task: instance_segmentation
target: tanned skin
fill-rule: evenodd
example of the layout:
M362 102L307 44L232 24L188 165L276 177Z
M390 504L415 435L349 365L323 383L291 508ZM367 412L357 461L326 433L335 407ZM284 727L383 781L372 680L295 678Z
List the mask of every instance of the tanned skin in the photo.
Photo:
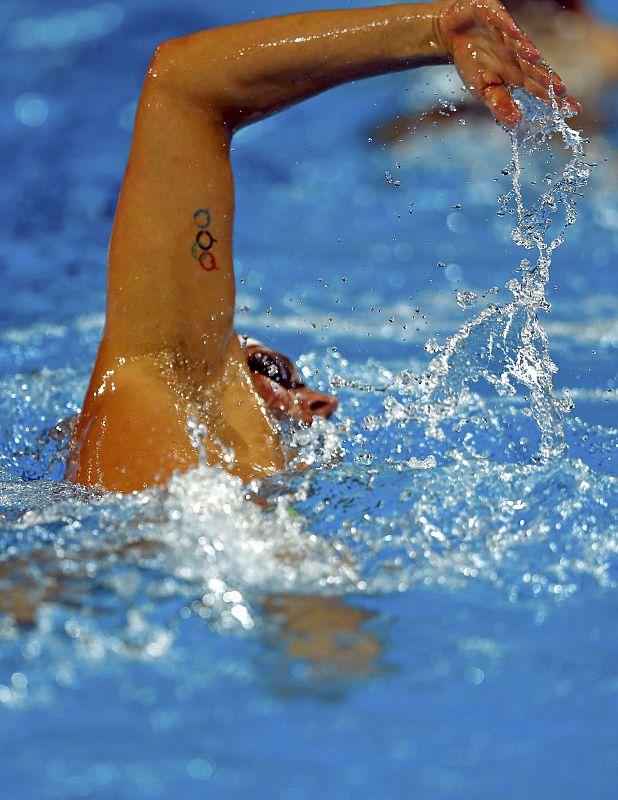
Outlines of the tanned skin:
M284 468L274 421L254 387L234 327L235 288L232 249L234 194L229 155L232 136L241 127L345 81L426 65L454 61L465 83L504 125L514 125L520 116L509 89L520 86L547 101L550 82L557 96L566 99L566 89L497 0L443 0L363 9L308 13L267 19L197 33L165 42L157 48L146 76L136 116L132 145L114 222L109 254L106 326L72 444L66 479L125 493L165 482L175 470L187 470L199 461L188 427L189 418L201 425L203 444L211 463L222 463L246 481ZM231 447L236 461L229 466L222 454Z

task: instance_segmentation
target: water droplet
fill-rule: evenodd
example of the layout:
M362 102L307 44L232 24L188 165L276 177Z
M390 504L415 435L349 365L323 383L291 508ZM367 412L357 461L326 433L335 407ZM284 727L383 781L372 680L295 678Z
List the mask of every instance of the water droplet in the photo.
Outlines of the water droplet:
M392 175L389 171L385 171L385 175L386 181L388 184L392 185L396 188L400 186L400 182L399 180L395 180Z

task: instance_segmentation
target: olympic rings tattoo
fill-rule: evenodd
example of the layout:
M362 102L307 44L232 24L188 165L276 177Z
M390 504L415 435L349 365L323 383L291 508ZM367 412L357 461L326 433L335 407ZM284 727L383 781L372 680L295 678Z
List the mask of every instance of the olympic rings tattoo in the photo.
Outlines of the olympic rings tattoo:
M196 237L191 249L191 253L194 259L196 259L203 270L207 272L211 272L219 269L217 265L215 257L211 250L213 246L217 241L208 229L211 223L211 215L209 209L202 208L195 211L193 215L193 219L197 229Z

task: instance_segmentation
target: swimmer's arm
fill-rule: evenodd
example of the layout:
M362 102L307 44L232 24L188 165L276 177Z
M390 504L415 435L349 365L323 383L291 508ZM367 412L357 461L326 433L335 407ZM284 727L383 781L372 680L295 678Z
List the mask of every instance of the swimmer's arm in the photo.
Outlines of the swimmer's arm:
M455 62L467 87L484 101L498 120L508 125L518 122L519 113L510 95L510 86L520 86L547 101L550 82L559 96L566 94L563 84L542 61L538 52L497 0L442 0L432 3L414 3L363 9L317 12L278 17L196 33L164 43L159 50L158 79L171 83L180 91L218 111L232 130L342 82L428 64Z
M295 15L205 31L162 44L154 55L138 104L130 155L120 195L110 244L106 327L75 437L68 475L74 480L126 491L166 479L173 470L186 468L197 459L185 428L190 409L206 409L209 437L233 449L245 477L276 468L282 461L272 428L254 393L233 328L235 296L232 244L233 237L234 191L229 155L232 136L236 128L345 81L425 64L454 60L464 79L503 122L513 121L517 112L504 84L521 85L546 98L550 77L534 49L496 0L446 1Z
M161 44L153 58L138 105L130 156L120 196L110 245L108 299L105 341L108 353L116 358L171 353L176 361L196 370L196 377L224 365L232 337L235 295L232 254L234 194L229 158L231 138L236 128L345 81L429 63L455 61L464 79L502 121L514 122L519 114L505 85L522 85L545 99L551 77L535 49L496 0L442 0L436 3L419 3L351 10L318 12L265 19L196 33ZM557 76L552 79L558 94L565 91ZM109 369L109 358L101 361L102 369Z

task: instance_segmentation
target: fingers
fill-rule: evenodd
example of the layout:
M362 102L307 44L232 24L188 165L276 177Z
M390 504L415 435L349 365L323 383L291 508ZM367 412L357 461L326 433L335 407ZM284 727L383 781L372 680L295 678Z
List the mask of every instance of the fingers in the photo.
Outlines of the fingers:
M450 39L452 57L464 81L488 106L496 119L508 126L516 125L521 119L521 113L511 95L511 89L518 86L546 103L551 103L554 97L575 111L579 110L579 104L567 95L566 88L560 77L543 60L537 48L518 27L510 16L496 0L472 0L459 7L460 12L466 7L476 21L471 24L470 16L465 27L459 19L459 24L452 27Z
M566 97L566 88L559 78L554 79L553 75L547 80L538 80L537 76L526 76L523 85L527 91L546 102L551 104L552 98L560 100Z
M560 102L566 105L573 112L578 114L581 110L581 106L572 96L567 94L566 86L559 75L548 65L542 61L538 64L532 63L528 60L518 58L515 66L515 75L510 69L507 81L515 85L520 85L529 92L540 99L548 103L552 102L552 95ZM517 70L524 76L522 80L517 80Z
M526 91L547 103L551 103L554 98L559 101L566 99L567 93L565 85L559 76L553 72L545 65L541 68L533 68L529 65L524 64L520 64L516 74L508 76L508 82L522 86Z
M476 15L484 24L488 24L495 27L514 40L519 40L526 37L518 26L502 5L497 6L479 5L476 8Z
M514 50L520 58L532 64L542 64L542 56L534 44L516 24L507 12L501 7L497 9L483 5L476 7L476 17L484 24L486 32L493 31L500 36L505 48Z
M566 88L564 83L558 74L551 69L547 64L543 63L536 65L530 63L525 60L517 59L517 68L532 82L536 83L543 89L548 91L551 84L555 96L560 98L566 96Z
M508 127L512 127L518 124L522 120L522 115L519 109L505 85L502 84L498 85L495 84L491 85L487 85L480 94L481 99L488 107L495 118L501 123Z
M558 75L552 72L533 43L515 24L508 14L501 7L498 11L492 7L477 5L476 10L476 16L483 24L482 36L485 40L484 46L479 42L480 47L485 51L485 55L491 60L499 61L503 65L510 63L515 64L533 80L537 80L540 85L548 86L551 80L556 96L562 96L566 94L566 89ZM513 35L516 29L517 35Z
M486 75L484 83L475 92L480 99L486 104L493 115L498 121L507 127L513 127L523 120L521 112L511 93L511 87L500 82L499 76L494 76L493 82L489 80L490 75ZM571 95L566 95L562 100L562 105L574 114L580 114L582 107ZM522 87L530 93L549 102L549 98L545 90L545 97L538 91L539 87L526 84Z
M510 45L519 58L519 59L534 65L538 65L542 63L542 56L534 44L526 37L522 35L520 39L514 42L510 42ZM508 40L505 41L505 45L509 46Z
M547 103L551 103L553 97L559 100L566 98L566 88L560 76L553 72L546 63L534 64L525 59L520 58L519 53L507 47L497 47L485 42L485 47L475 49L475 64L467 64L475 74L474 89L477 94L482 94L485 86L495 84L506 84L512 87L520 87Z
M528 65L518 64L503 70L504 81L514 86L520 86L533 95L547 103L551 102L552 96L560 100L566 96L566 88L559 77L546 68L540 69L533 69Z

